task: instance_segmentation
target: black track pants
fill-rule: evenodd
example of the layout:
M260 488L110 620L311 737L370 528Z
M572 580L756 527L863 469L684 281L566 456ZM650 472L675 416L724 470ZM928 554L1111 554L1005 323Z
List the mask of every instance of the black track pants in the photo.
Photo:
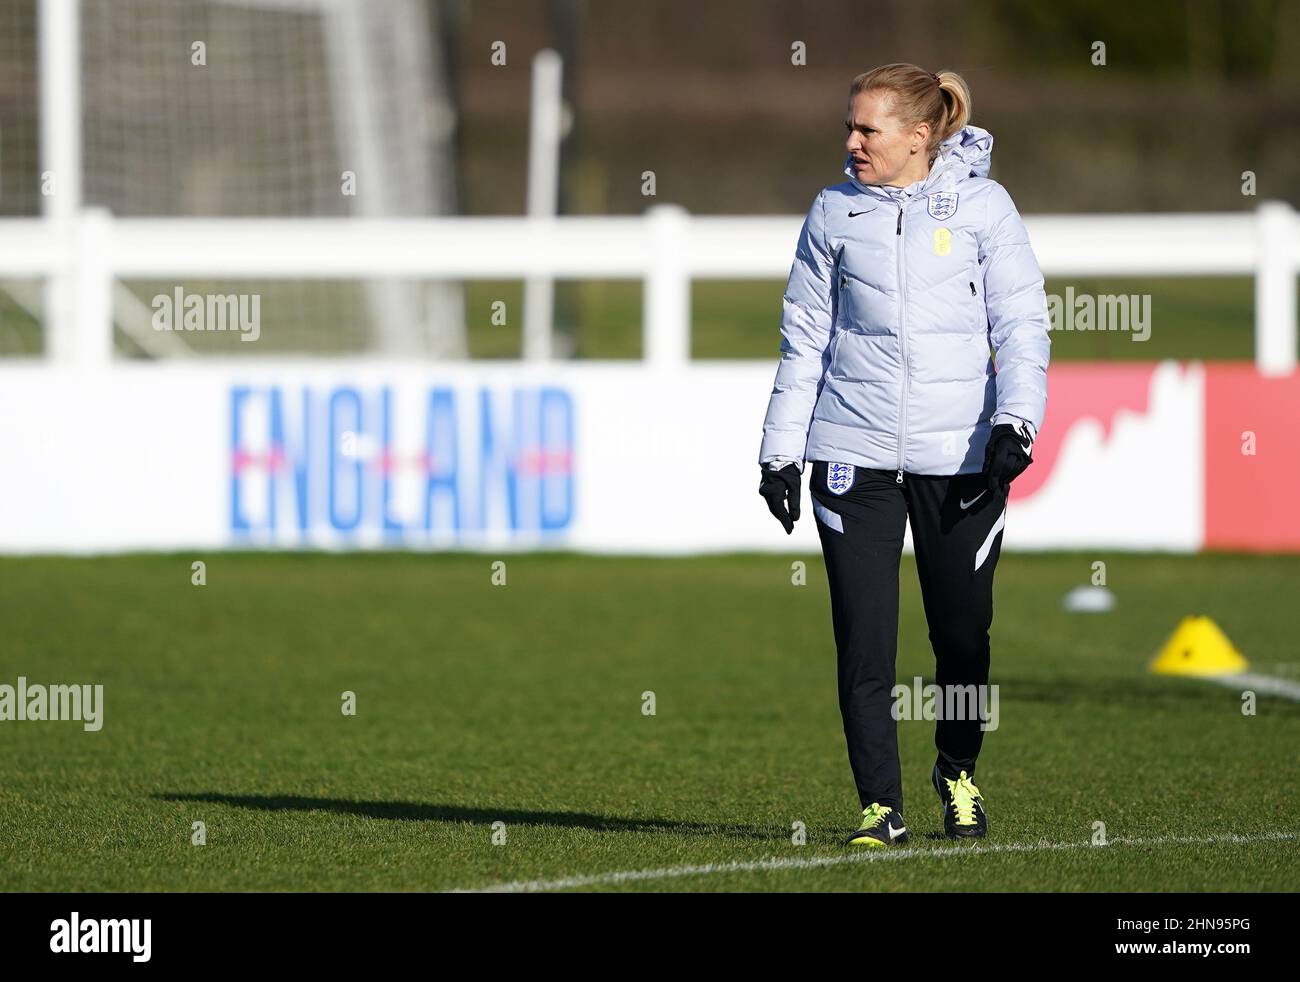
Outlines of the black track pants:
M813 464L810 482L813 506L828 574L838 665L839 700L851 766L863 808L875 801L902 810L902 793L895 718L893 714L899 595L899 567L906 523L910 520L931 645L936 659L935 683L940 686L988 685L993 575L999 555L1007 497L989 491L983 474L935 477L906 474L899 485L896 473L817 461ZM983 735L978 718L937 720L936 729L937 762L944 776L955 778L962 769L973 775Z

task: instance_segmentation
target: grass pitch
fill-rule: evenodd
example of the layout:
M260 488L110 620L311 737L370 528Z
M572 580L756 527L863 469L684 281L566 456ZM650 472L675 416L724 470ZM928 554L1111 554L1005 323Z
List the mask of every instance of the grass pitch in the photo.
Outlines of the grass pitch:
M10 891L281 890L440 890L694 865L707 868L690 875L584 881L589 890L1293 890L1300 874L1300 839L1299 787L1300 704L1261 696L1257 716L1242 715L1240 693L1200 682L1147 676L1144 665L1184 613L1213 616L1260 672L1300 678L1294 631L1300 557L1004 554L997 577L993 680L1001 685L1000 729L987 735L977 780L988 801L994 851L960 853L939 837L940 815L928 781L933 723L899 723L911 851L893 861L815 862L846 855L839 841L856 823L856 802L838 718L828 600L820 557L807 556L807 586L791 585L791 556L654 559L540 555L507 556L507 586L493 586L486 555L208 555L206 587L191 586L190 556L0 559L0 683L103 683L104 729L86 733L78 722L0 721L0 888ZM912 560L904 557L899 680L933 672ZM1089 578L1093 560L1105 559L1118 608L1106 616L1064 613L1060 597ZM1086 848L1098 820L1114 845ZM191 845L193 822L206 823L206 846ZM343 692L356 693L356 716L341 713ZM1080 844L1079 848L1017 850L1031 843ZM793 822L805 824L807 844L792 844ZM771 859L794 861L752 868L724 866ZM654 692L655 716L643 714L643 693ZM1243 841L1201 841L1231 833Z

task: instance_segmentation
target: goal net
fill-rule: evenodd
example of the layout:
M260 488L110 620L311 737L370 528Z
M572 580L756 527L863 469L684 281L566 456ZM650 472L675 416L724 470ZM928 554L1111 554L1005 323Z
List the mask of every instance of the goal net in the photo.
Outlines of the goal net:
M455 213L454 126L437 19L426 0L81 0L82 202L121 217L227 218L236 217L420 217ZM186 354L337 354L360 352L456 359L466 355L462 291L459 283L392 280L311 281L135 281L116 285L114 297L115 347L119 355L153 357ZM150 331L151 298L180 288L187 293L259 294L263 321L260 344L240 347L232 337ZM7 291L21 305L39 304L39 293ZM33 16L7 15L30 34L41 4ZM30 168L36 152L27 146L23 166Z

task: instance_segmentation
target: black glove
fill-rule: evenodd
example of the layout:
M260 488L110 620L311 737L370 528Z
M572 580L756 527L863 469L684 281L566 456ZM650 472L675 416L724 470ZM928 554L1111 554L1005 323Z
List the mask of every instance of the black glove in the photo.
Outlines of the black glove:
M1029 451L1033 443L1027 427L1021 424L1022 430L1011 424L999 424L993 427L986 448L984 470L990 490L995 493L1008 493L1011 482L1023 472L1032 461Z
M781 523L788 535L792 533L795 521L800 517L801 474L796 465L791 463L775 470L766 465L761 465L762 478L760 483L759 492L766 500L770 511Z

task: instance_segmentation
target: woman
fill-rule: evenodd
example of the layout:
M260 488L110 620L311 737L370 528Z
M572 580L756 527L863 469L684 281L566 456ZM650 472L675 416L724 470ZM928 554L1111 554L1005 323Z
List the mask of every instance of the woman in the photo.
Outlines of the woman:
M1045 409L1049 338L1043 280L1020 217L1005 189L987 177L993 136L968 124L970 89L955 72L929 73L911 64L894 64L860 75L852 82L847 120L848 180L818 193L802 229L784 298L781 357L767 412L760 455L762 494L789 534L798 515L803 461L811 462L811 495L828 574L837 655L840 708L863 817L849 844L879 847L907 841L893 704L898 614L898 571L906 523L910 521L939 690L987 685L993 582L1011 481L1026 468ZM983 733L979 713L937 721L934 783L949 838L983 837L988 831L983 799L973 780Z

